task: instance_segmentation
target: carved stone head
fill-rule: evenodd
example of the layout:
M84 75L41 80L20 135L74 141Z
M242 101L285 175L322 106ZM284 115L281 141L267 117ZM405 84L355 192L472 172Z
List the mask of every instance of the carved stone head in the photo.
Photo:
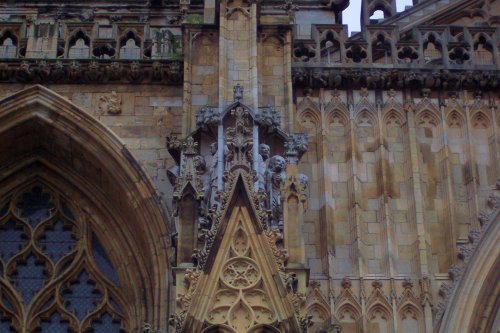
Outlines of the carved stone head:
M198 155L194 157L194 166L198 174L201 174L205 173L206 169L206 163L204 157L200 155Z
M269 164L269 169L270 167L271 171L278 173L283 171L286 169L287 163L285 159L282 156L278 155L273 155L275 156L271 157Z
M269 145L265 144L260 144L259 147L259 154L263 157L261 158L265 161L269 158L270 154L270 149Z

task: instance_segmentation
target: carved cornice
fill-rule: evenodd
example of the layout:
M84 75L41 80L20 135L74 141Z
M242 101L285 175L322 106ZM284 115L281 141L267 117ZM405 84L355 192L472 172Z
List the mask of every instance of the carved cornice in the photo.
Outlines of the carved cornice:
M462 89L473 90L490 90L497 89L500 84L500 70L495 68L490 70L474 70L456 69L452 70L435 68L431 69L415 69L399 68L383 69L363 68L358 66L350 69L315 66L294 66L292 69L292 76L294 87L328 88L335 89L357 89L361 88L376 89L393 89L397 90L408 89L421 89L426 88L436 90L458 90Z
M181 85L183 81L183 65L181 61L152 61L146 60L134 61L118 60L114 61L92 60L44 59L42 60L34 59L17 59L13 60L3 60L0 64L0 83L58 83L75 84L90 83L94 84L109 83L156 83L177 85Z
M289 163L297 164L300 159L304 153L308 151L308 135L304 133L290 133L285 144L285 155Z

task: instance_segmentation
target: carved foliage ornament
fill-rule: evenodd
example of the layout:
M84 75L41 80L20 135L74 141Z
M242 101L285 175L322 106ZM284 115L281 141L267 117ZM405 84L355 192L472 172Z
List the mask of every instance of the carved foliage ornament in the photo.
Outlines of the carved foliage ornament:
M493 90L498 88L500 81L500 73L493 71L479 71L469 70L465 71L433 70L426 71L409 69L393 69L389 70L381 69L374 70L370 69L341 69L343 70L324 68L306 68L297 66L292 68L292 79L295 86L306 87L348 89L358 89L364 87L371 89L391 89L400 90L405 88L418 89L426 88L430 89L457 90L465 89L470 90Z
M72 60L55 60L49 59L36 62L16 59L16 60L0 66L0 82L45 83L49 82L64 83L73 83L80 84L83 82L98 83L117 82L161 82L175 84L181 83L183 77L182 73L183 69L179 61L169 60L155 61L141 60L141 62L120 61L120 67L117 62L106 66L98 60L94 60L90 62L83 62ZM118 65L119 71L116 71Z
M279 112L273 107L272 106L269 106L265 107L260 107L255 117L255 119L259 124L264 125L270 127L274 126L276 127L280 126L281 116Z
M206 106L205 106L200 109L196 115L196 125L199 127L211 125L215 125L219 124L221 120L221 116L219 111L217 108Z
M308 147L308 135L303 133L297 133L293 134L290 134L285 144L285 156L289 159L289 163L297 163L301 156L307 151Z
M246 166L250 171L253 158L252 154L253 142L253 138L252 127L251 127L248 119L249 115L243 106L237 106L235 109L231 110L231 115L235 117L235 126L227 128L226 133L226 144L228 148L228 153L226 157L226 170L230 170L233 166Z
M98 108L100 115L108 113L106 114L116 115L121 113L122 111L122 100L120 95L119 95L114 91L112 91L110 95L104 95L100 96L99 101Z

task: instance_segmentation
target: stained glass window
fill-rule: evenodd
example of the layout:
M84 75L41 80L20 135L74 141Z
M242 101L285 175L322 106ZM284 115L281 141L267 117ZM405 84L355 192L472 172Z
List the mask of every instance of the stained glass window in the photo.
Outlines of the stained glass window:
M121 333L127 331L127 322L123 312L123 300L118 290L119 278L101 242L91 229L91 223L78 213L78 208L72 206L58 193L43 185L35 185L5 201L0 203L0 281L0 332L18 332L83 333L92 332ZM34 314L31 318L23 319L22 312Z

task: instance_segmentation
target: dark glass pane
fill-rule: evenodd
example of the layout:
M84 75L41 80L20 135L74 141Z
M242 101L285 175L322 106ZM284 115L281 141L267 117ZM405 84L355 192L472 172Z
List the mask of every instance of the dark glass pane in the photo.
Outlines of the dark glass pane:
M2 206L0 206L0 217L4 216L7 213L9 205L7 202L6 204L5 204Z
M62 257L71 251L72 248L76 241L70 226L64 224L63 220L57 220L52 227L48 227L43 233L41 237L38 242L41 246L44 253L52 259L55 263Z
M34 227L41 221L44 220L50 216L51 212L54 208L54 205L50 201L51 197L49 193L44 193L41 187L38 186L33 188L31 192L26 193L22 195L22 200L18 202L16 206L21 212L21 217L25 219Z
M60 317L59 313L54 313L49 320L42 320L40 330L41 333L70 333L74 332L69 328L69 323L65 320L64 320Z
M95 283L89 279L89 275L86 271L82 271L77 281L71 283L71 287L63 292L63 298L66 302L66 308L75 314L78 319L80 320L84 319L87 314L95 309L102 297L102 295L95 287Z
M120 306L119 305L113 298L109 298L109 302L111 305L113 309L114 310L119 313L122 314L123 314L123 311L122 311Z
M14 220L9 220L2 226L0 226L0 257L5 263L22 249L24 244L26 243L26 235L21 225L17 224Z
M4 295L2 295L2 304L8 309L12 311L13 311L13 307L11 303L8 298Z
M118 333L123 332L120 330L120 326L121 326L119 321L113 321L113 318L107 313L105 313L101 318L97 320L93 320L92 325L92 330L89 332L96 333Z
M92 240L93 252L95 260L102 273L116 285L119 286L119 280L117 275L102 245L99 241L95 235L94 235Z
M68 218L72 220L75 220L74 214L72 212L66 204L66 203L63 202L61 206L62 206L62 211L64 215Z
M3 313L0 310L0 332L5 333L11 332L15 332L14 330L11 326L11 320L5 317Z
M40 261L32 254L30 254L25 261L18 262L15 272L12 274L11 278L14 283L16 287L22 294L25 304L28 304L36 293L39 291L47 277L45 270L44 264Z

